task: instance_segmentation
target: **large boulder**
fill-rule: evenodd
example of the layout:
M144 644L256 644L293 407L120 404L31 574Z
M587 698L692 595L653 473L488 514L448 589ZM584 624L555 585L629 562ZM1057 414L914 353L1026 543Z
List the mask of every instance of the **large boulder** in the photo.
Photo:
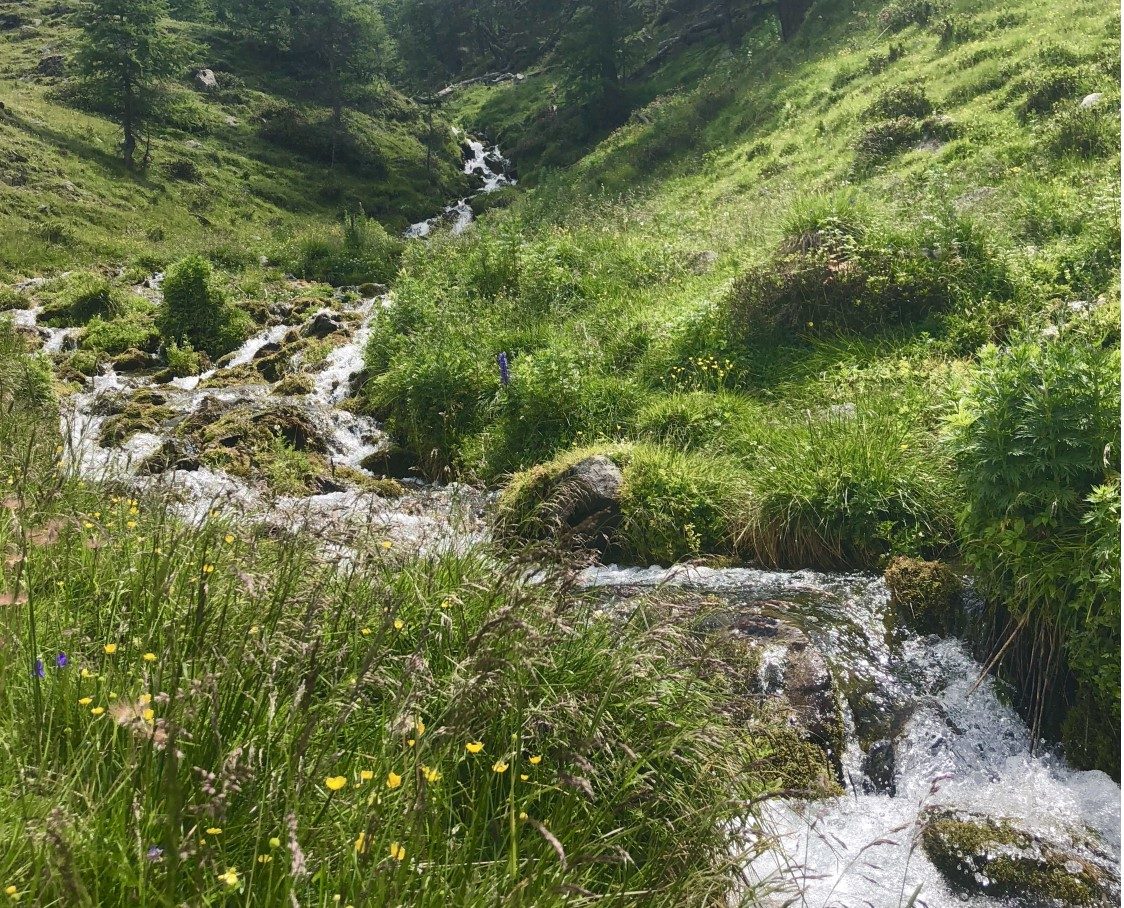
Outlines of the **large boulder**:
M213 71L205 68L196 72L194 79L194 83L197 89L204 92L210 92L217 91L219 87L217 80Z
M929 808L922 818L922 844L927 856L952 887L967 895L979 894L1006 899L1017 906L1115 906L1120 904L1119 871L1115 860L1089 834L1076 831L1060 834L1028 829L1013 820L944 808Z

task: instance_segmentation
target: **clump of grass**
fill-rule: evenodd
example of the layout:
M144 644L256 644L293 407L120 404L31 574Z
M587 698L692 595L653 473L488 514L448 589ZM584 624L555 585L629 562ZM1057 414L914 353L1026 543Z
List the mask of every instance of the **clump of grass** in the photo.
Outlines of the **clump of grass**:
M683 451L720 451L738 447L738 442L753 422L761 417L761 410L742 395L722 391L716 392L697 391L656 397L648 402L637 414L633 422L633 430L640 437Z
M1112 156L1119 150L1119 119L1106 114L1104 110L1094 107L1086 109L1075 108L1061 112L1051 118L1045 130L1045 145L1050 152L1058 157L1071 156L1081 159Z
M873 120L890 120L902 117L909 117L915 119L923 119L934 113L935 107L922 88L912 85L902 85L890 88L882 92L870 105L863 114L864 119Z
M741 518L739 546L749 556L762 563L778 567L875 568L890 554L935 555L953 543L952 491L948 466L933 438L892 399L878 396L846 404L820 408L773 421L756 436L755 454L746 472L749 479L748 506Z
M345 217L341 226L333 229L321 229L305 233L297 237L287 255L293 272L306 279L322 281L338 286L355 285L370 282L389 283L394 276L404 245L402 240L390 236L379 223L366 217L361 212Z
M879 12L878 21L886 30L893 32L901 31L911 25L926 25L945 11L947 5L941 0L894 0Z
M483 905L516 898L547 906L570 904L574 890L616 900L643 891L646 904L667 906L734 897L746 850L734 823L770 785L756 768L769 754L768 735L752 738L732 709L734 688L700 664L707 656L691 634L664 621L611 619L591 609L556 577L528 584L522 566L504 569L488 551L417 559L376 543L345 567L321 560L300 531L282 539L218 520L186 528L162 498L139 498L66 478L59 455L48 373L11 332L0 332L0 472L9 489L0 516L0 547L8 556L0 621L12 652L3 665L0 782L12 820L28 834L8 838L4 881L29 902L80 900L109 905L145 900L179 904L236 898L249 904L309 903Z
M147 351L154 351L159 343L159 334L156 327L154 307L140 296L121 302L108 318L98 314L90 319L79 339L79 346L84 349L104 353L110 356L122 353L132 348Z

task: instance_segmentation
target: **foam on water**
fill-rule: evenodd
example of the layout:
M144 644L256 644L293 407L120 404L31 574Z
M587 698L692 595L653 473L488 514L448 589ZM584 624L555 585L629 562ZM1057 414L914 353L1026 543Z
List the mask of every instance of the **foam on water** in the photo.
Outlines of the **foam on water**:
M766 904L848 908L889 908L906 902L920 886L917 905L933 908L956 905L983 908L1003 903L985 898L965 899L951 892L919 846L919 816L926 806L947 806L1000 817L1010 817L1045 833L1085 828L1096 830L1110 854L1120 858L1120 787L1101 771L1075 772L1047 748L1032 749L1027 725L1004 700L993 678L975 684L983 669L960 640L887 633L885 617L889 596L881 579L869 576L706 568L596 568L585 571L580 580L590 586L654 586L669 584L722 593L735 602L794 597L801 604L784 615L809 634L846 690L869 689L863 708L887 710L904 719L895 740L896 795L863 792L862 753L855 739L853 717L848 709L848 747L844 759L847 794L822 803L777 803L768 808L760 834L777 838L782 848L767 851L749 865L749 878L774 890Z

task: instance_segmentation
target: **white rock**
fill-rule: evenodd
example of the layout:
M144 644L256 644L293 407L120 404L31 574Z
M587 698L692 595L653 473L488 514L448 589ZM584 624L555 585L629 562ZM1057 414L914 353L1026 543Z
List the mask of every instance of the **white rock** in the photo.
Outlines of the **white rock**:
M1089 109L1099 104L1103 97L1103 93L1098 92L1087 95L1080 103L1080 109Z

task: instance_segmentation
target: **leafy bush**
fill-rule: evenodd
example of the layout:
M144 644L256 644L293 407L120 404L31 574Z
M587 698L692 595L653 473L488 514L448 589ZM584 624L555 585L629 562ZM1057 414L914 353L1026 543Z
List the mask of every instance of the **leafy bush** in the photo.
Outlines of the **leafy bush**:
M990 348L984 352L962 405L951 425L952 450L966 494L960 520L966 558L974 567L981 587L1017 615L1029 615L1032 624L1057 628L1063 636L1068 662L1080 685L1119 720L1120 591L1119 560L1119 350L1095 343L1078 331L1064 330L1059 340L1043 343L1021 338L1008 349Z
M891 120L901 117L908 117L921 120L929 116L936 110L933 104L922 89L909 85L891 87L882 92L864 112L863 118L869 120Z
M332 230L321 230L305 234L297 238L288 254L293 272L306 279L322 281L338 286L368 283L388 283L393 279L404 245L403 241L390 236L378 222L366 218L361 213L345 217L342 227Z
M230 305L209 261L193 254L170 267L163 283L164 302L158 317L158 326L164 339L178 344L187 343L216 359L234 349L242 342L249 330L249 316Z

